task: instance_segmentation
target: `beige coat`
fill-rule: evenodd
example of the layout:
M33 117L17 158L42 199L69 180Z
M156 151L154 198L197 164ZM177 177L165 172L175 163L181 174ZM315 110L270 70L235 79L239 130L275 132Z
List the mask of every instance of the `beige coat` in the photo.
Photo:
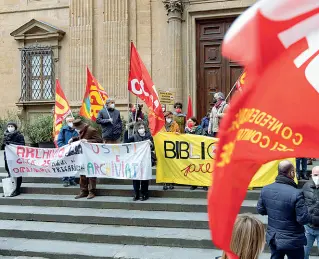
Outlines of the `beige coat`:
M219 130L219 126L221 118L223 117L226 110L228 106L228 104L224 101L223 101L218 109L215 107L213 107L211 112L210 115L209 127L208 128L211 133L220 131Z

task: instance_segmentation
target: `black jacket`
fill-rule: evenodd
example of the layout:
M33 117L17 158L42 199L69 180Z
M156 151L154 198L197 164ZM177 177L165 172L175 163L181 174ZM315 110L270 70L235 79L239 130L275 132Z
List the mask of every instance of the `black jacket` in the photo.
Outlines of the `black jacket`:
M115 109L108 109L108 114L105 108L103 108L99 113L97 118L96 123L101 125L102 129L102 135L103 139L108 140L117 140L121 137L122 131L122 122L119 111ZM109 117L111 117L113 121L112 123L107 120L111 118ZM107 115L109 114L110 116Z
M312 180L310 180L303 186L303 190L306 206L307 204L309 214L312 216L312 224L309 224L310 227L319 230L319 188L317 188Z
M10 133L7 131L5 131L4 136L3 142L1 146L1 150L5 150L5 146L8 145L12 144L15 145L25 145L25 141L24 137L19 131L15 131L11 133ZM6 159L6 155L4 158Z
M257 209L258 213L262 215L268 215L268 223L266 239L268 244L275 246L277 250L293 250L302 247L307 244L307 239L306 241L304 226L312 221L305 203L303 192L297 189L297 186L292 179L280 175L276 178L276 182L263 188L258 202Z

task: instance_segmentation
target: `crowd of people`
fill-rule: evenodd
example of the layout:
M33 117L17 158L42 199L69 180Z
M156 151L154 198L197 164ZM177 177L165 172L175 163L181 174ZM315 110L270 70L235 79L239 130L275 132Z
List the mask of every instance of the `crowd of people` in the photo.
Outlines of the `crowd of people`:
M281 161L278 168L278 176L274 183L262 189L257 208L258 213L262 215L268 215L268 223L266 239L271 251L271 259L281 259L287 255L289 259L309 258L310 251L316 239L319 248L319 167L313 167L311 180L307 175L307 158L296 158L296 170L290 161ZM58 137L57 142L58 148L79 140L90 143L116 144L120 142L123 126L120 113L115 107L115 101L109 98L104 109L100 110L96 122L102 127L102 136L97 130L80 119L75 119L71 117L67 117ZM162 104L162 109L165 119L165 125L161 132L172 132L178 134L191 134L216 137L218 133L220 121L223 117L228 106L222 93L218 93L214 96L215 104L211 111L207 112L206 116L199 121L196 117L192 117L187 120L181 103L175 103L173 111L169 111L166 106ZM239 215L235 224L231 245L232 250L242 258L256 259L263 250L264 246L265 232L264 225L257 219L251 215ZM143 105L130 104L128 121L124 135L124 143L129 143L149 140L152 154L152 165L156 164L153 139L148 129L148 122L143 112ZM25 145L25 140L16 123L10 121L4 134L4 139L1 149L10 144L19 145ZM96 178L80 175L80 192L74 199L86 198L91 199L96 196ZM133 180L134 201L140 200L144 201L149 198L149 180ZM62 177L63 187L78 185L74 177ZM308 180L301 191L294 181L295 176ZM16 188L11 197L19 195L22 181L22 177L18 177L16 181ZM165 183L162 190L174 189L174 183ZM10 177L10 170L5 156L5 168ZM220 258L227 259L226 253ZM198 186L191 186L192 191ZM207 191L207 186L202 188Z

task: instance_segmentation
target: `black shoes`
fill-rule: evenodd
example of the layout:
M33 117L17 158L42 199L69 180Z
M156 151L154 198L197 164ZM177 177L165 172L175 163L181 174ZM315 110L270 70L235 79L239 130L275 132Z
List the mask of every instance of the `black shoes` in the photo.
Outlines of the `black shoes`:
M21 194L22 193L18 190L16 190L9 196L11 197L15 197Z
M208 187L203 187L204 192L205 191L208 191Z
M168 188L167 184L164 184L163 186L163 190L166 190L164 191L168 190Z
M197 186L191 186L190 190L194 190L197 189Z
M135 201L139 200L139 197L138 196L134 196L133 199L133 201Z
M143 195L145 196L142 196L140 200L143 201L149 200L147 199L150 197Z

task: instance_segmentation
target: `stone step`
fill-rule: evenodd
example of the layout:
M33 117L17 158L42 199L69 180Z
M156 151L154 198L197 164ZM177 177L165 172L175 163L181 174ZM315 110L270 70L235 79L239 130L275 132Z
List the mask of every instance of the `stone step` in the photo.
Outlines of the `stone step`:
M136 210L147 211L160 211L183 212L207 212L207 199L197 199L185 198L181 199L177 198L153 198L153 197L146 201L140 202L133 201L131 197L105 196L98 196L92 200L83 199L75 200L73 195L56 195L34 194L23 194L19 196L10 198L6 197L0 197L0 205L9 205L32 206L55 207L85 208L110 209ZM241 209L241 213L257 213L256 211L257 201L249 200L245 200L242 205Z
M66 223L87 224L113 225L124 226L158 227L173 228L183 228L204 229L208 229L208 222L207 213L181 212L171 212L163 211L159 212L151 211L128 210L108 209L76 208L45 207L33 206L16 206L2 205L0 208L0 220L18 220L31 221L54 222ZM257 217L262 217L258 215Z
M23 183L21 191L28 194L40 194L63 195L77 195L79 192L79 186L64 187L60 184L30 183ZM153 185L149 187L151 197L181 198L198 198L207 199L207 191L205 191L201 188L191 191L188 186L178 186L173 190L163 191L162 186L158 185ZM133 187L130 185L97 185L97 195L102 196L116 196L133 197ZM247 192L246 199L249 200L258 200L260 194L260 190L252 190ZM2 187L2 183L0 183L0 192L3 192Z
M75 241L80 242L91 242L107 244L127 245L162 246L167 247L194 248L217 249L211 241L210 231L207 229L191 229L144 227L129 226L103 225L58 223L46 222L22 221L0 220L0 237L17 238L23 238L45 240ZM316 245L312 251L312 255L316 255L317 248ZM269 248L266 246L265 251L269 252Z
M105 259L117 258L126 259L161 259L165 258L172 259L198 259L199 257L202 259L212 259L221 255L223 253L219 250L211 249L186 248L166 247L162 247L138 245L98 244L100 243L84 242L80 242L48 240L44 240L16 238L0 238L1 247L0 248L0 254L4 256L10 255L9 259L15 259L17 258L12 256L39 256L52 259ZM264 253L258 259L266 259L270 258L270 254ZM317 257L309 257L313 259Z

